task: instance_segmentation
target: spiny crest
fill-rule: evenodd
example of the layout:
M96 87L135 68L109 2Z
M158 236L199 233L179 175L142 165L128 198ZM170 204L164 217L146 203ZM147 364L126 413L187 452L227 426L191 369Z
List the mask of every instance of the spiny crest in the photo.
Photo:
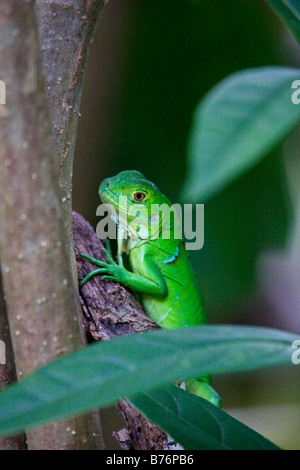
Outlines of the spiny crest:
M159 189L141 173L139 171L133 170L127 170L121 172L116 175L113 179L115 183L120 183L120 185L130 187L139 186L144 187L146 186L151 188L155 190Z

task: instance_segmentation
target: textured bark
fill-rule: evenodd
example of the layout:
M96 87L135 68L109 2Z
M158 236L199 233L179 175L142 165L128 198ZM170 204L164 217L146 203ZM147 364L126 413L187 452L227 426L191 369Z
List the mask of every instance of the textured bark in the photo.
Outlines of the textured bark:
M1 274L0 272L0 340L4 342L5 346L6 364L0 364L0 391L4 389L8 385L16 380L16 370L15 370L13 353L10 335L3 292ZM10 438L6 438L0 439L0 450L26 450L26 439L24 435L19 436L14 436Z
M62 206L67 234L66 239L70 260L74 289L77 289L77 276L73 245L72 228L72 200L71 196L72 188L73 161L77 127L82 90L89 51L105 0L36 0L36 12L39 35L40 48L42 67L53 130L54 141L56 146L58 165L58 175ZM77 297L77 314L80 322L81 316L78 294Z
M1 220L0 235L1 263L8 315L18 376L22 377L60 356L78 349L82 345L81 330L78 320L76 294L70 268L70 258L58 183L56 152L54 147L51 122L48 113L47 101L38 61L39 50L33 0L2 0L0 8L0 35L1 53L0 76L7 86L7 104L0 109L0 216ZM27 434L28 448L33 449L63 449L100 448L99 440L91 417L83 416Z
M108 281L101 281L100 276L96 276L81 288L80 296L86 329L89 335L95 340L107 340L116 336L137 333L158 328L158 326L147 317L142 308L133 295L121 285ZM167 436L159 429L147 420L127 403L122 401L118 407L127 424L127 428L115 433L114 434L123 448L138 450L161 450L165 447ZM105 261L102 251L103 246L93 229L83 217L73 212L73 220L74 240L79 282L96 267L79 255L84 253L95 258Z
M127 427L113 434L119 442L122 448L126 450L166 450L168 438L159 428L146 419L143 415L133 408L130 404L125 401L121 401L117 406L121 414L127 423Z
M77 127L84 76L90 48L105 0L36 0L36 10L38 22L42 65L54 134L59 166L59 183L63 205L63 209L70 242L72 242L72 204L71 200L73 161Z
M102 9L106 2L105 0L35 0L36 12L39 35L41 62L53 131L53 135L57 153L58 171L58 177L63 215L66 228L66 241L73 284L76 294L76 309L79 323L81 326L82 318L78 293L77 273L74 253L72 229L72 181L74 152L82 91L90 47L93 40ZM94 418L97 424L93 434L101 434L100 419L98 413L94 413ZM81 328L82 343L86 342L84 332Z
M104 281L100 281L100 276L95 276L86 284L81 289L80 296L86 330L95 340L106 340L116 336L141 332L146 330L157 329L158 327L151 319L146 316L141 306L132 294L122 286L114 282ZM73 226L75 250L79 280L81 280L90 272L97 267L81 257L80 254L84 253L97 259L106 261L102 251L103 246L90 224L80 215L73 211Z

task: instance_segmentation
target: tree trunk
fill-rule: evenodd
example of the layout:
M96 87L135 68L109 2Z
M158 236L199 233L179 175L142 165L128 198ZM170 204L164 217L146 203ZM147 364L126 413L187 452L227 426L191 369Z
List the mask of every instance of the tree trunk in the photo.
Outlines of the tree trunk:
M2 390L12 382L16 381L16 372L15 370L13 353L10 335L3 292L1 274L0 272L0 340L4 342L5 346L5 364L0 363L0 391ZM7 438L0 439L0 450L27 450L25 434L20 436L14 436Z
M1 107L0 144L0 159L2 170L0 174L0 241L3 281L17 373L20 378L58 357L82 347L82 325L79 325L77 295L70 267L70 254L58 181L57 160L44 85L40 72L38 39L33 0L2 0L0 10L1 25L0 32L1 55L0 76L7 86L7 104ZM91 416L84 416L59 423L27 434L28 449L68 449L99 448L102 444Z

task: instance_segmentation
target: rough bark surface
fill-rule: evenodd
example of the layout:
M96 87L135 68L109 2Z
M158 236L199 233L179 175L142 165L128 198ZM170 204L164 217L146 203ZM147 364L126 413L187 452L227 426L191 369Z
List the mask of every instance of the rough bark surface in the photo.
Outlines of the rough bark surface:
M102 9L105 4L104 0L36 0L36 10L42 67L53 130L54 141L56 146L58 166L58 176L62 207L67 234L66 240L70 257L70 264L72 272L74 288L77 289L77 276L73 245L72 228L72 181L74 152L78 119L85 72L90 48ZM77 314L80 322L81 315L78 296L77 297Z
M86 329L89 335L95 340L108 340L113 337L121 335L132 334L150 330L157 329L157 325L146 316L142 308L133 295L121 285L108 281L101 281L99 276L95 276L79 291ZM163 432L147 420L126 402L121 401L118 407L127 424L127 428L113 434L124 449L145 450L164 450L167 438ZM79 214L73 212L73 226L74 240L79 282L96 267L80 256L82 252L94 258L105 261L102 251L103 246L90 224Z
M38 22L42 67L54 133L54 138L57 152L59 169L59 183L63 205L64 214L70 240L72 242L72 204L71 200L73 161L77 127L82 90L89 51L105 0L36 0L36 11Z
M95 340L106 340L116 336L130 334L158 328L156 324L146 316L141 306L132 294L122 286L114 282L106 281L100 281L100 276L95 276L86 284L80 290L80 296L86 330ZM83 253L100 260L106 261L102 250L103 246L100 241L97 235L89 223L80 215L73 211L73 227L75 251L79 280L81 280L90 272L97 268L92 264L79 255Z
M70 268L66 231L60 197L56 155L44 86L38 61L39 48L35 18L35 2L31 0L2 0L0 7L0 37L1 51L0 76L7 86L7 103L0 108L0 163L2 169L0 173L0 237L1 259L4 289L18 377L24 376L60 356L78 349L82 344L77 312L77 300ZM101 444L91 418L84 416L27 433L28 449L64 449L99 448Z
M167 436L156 426L146 419L143 415L133 408L130 404L125 401L121 401L117 406L118 410L125 420L127 424L127 427L113 434L119 442L122 448L126 450L167 450Z
M89 53L105 1L101 0L36 0L35 4L39 36L40 52L42 68L53 131L53 135L56 149L58 166L58 178L64 222L66 227L66 241L69 258L69 264L72 274L73 286L76 292L76 310L80 327L82 318L78 293L76 264L74 254L72 227L72 183L74 152L82 91ZM96 412L93 417L97 424L94 434L101 434L101 429L99 417ZM86 339L82 327L80 331L82 344Z

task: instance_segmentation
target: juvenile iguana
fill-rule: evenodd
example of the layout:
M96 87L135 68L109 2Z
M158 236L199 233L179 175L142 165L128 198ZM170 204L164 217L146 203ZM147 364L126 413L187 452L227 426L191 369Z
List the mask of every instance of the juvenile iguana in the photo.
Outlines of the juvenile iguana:
M142 174L136 171L124 171L113 177L105 179L100 185L99 192L102 201L114 207L118 225L118 263L114 262L110 253L104 249L107 261L103 262L83 254L81 255L99 267L84 278L81 283L82 286L92 277L99 274L102 280L109 279L120 283L140 293L143 306L148 316L162 328L176 329L189 327L207 323L202 301L196 279L182 239L177 236L178 220L175 216L171 218L164 216L164 212L152 208L161 207L169 208L171 203L152 182L148 181ZM209 376L185 381L186 390L209 401L217 406L221 407L221 399L211 386ZM128 253L132 273L123 266L122 252ZM162 235L169 231L169 240Z

